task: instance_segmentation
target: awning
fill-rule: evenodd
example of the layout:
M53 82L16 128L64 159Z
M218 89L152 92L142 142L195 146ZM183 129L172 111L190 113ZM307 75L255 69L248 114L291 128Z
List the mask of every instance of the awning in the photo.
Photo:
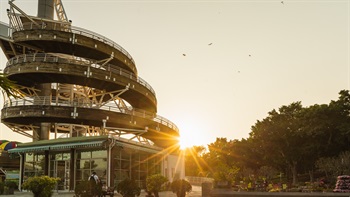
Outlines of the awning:
M75 148L82 148L97 147L101 147L102 149L104 141L106 140L102 140L100 141L96 141L80 142L64 143L60 144L48 145L35 146L27 147L19 147L12 149L8 150L9 153L21 153L34 152L38 152L48 150L61 150Z
M74 148L78 148L95 147L102 147L105 140L101 141L97 141L83 142L79 142L63 144L56 144L51 146L50 149L51 150L68 149Z
M38 146L28 147L16 148L8 150L8 153L19 153L34 152L38 152L42 151L49 150L50 146L48 145L46 146Z

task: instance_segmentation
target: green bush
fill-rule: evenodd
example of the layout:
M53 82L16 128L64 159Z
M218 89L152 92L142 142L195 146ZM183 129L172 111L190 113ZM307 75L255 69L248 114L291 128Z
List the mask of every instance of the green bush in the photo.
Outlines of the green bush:
M168 179L162 175L160 174L155 174L148 177L147 176L146 183L146 187L148 192L153 192L155 196L155 197L159 197L159 191L161 191L162 185L168 181Z
M174 181L171 183L171 189L173 193L176 193L177 197L185 197L187 193L192 191L192 187L190 183L187 181L183 179L179 179Z
M141 188L137 185L135 181L130 179L125 179L118 184L117 188L117 192L121 194L124 197L132 197L139 196L141 192Z
M75 196L82 197L90 195L89 191L90 191L89 185L89 181L82 181L78 183L75 187Z
M34 197L51 197L53 193L53 191L52 191L55 187L59 179L60 178L56 178L45 176L41 176L37 177L31 177L27 179L28 180L24 182L22 186L23 189L32 191L32 192L34 195Z
M17 183L14 181L5 181L5 186L9 187L7 188L12 188L13 189L17 188Z
M5 183L0 181L0 195L4 193L4 187L5 185L3 184Z

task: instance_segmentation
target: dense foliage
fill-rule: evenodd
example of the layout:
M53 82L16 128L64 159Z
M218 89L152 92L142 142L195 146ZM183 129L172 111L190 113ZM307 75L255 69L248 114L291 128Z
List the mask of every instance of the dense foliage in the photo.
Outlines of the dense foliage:
M338 100L332 101L328 104L317 104L306 107L302 106L301 102L294 102L288 105L282 106L277 110L274 109L268 113L267 117L262 120L258 120L251 128L250 136L246 139L236 140L228 140L225 138L217 138L215 142L209 144L207 152L203 151L205 147L195 147L190 150L191 154L187 154L186 159L186 176L201 176L212 177L216 180L223 181L236 182L235 183L264 181L271 182L283 182L295 185L301 182L312 182L318 179L327 180L334 183L338 175L350 173L348 156L350 148L350 95L348 90L340 91Z
M37 177L31 177L29 178L23 183L22 188L25 190L31 190L34 195L34 197L51 197L53 193L53 190L55 187L59 178L55 178L46 176L41 176Z
M160 174L155 174L148 177L147 176L146 183L146 187L148 192L153 192L155 197L159 197L159 191L161 191L162 187L163 184L169 181L168 180L168 179L162 175Z
M174 180L171 184L171 188L172 192L176 194L177 196L178 197L185 197L187 193L192 191L192 187L190 183L187 181L183 179L176 179L178 180Z
M124 197L132 197L139 196L141 192L141 190L140 188L135 181L127 178L120 182L117 186L117 192L123 196Z
M3 184L5 183L0 181L0 195L4 193L4 187L5 185Z

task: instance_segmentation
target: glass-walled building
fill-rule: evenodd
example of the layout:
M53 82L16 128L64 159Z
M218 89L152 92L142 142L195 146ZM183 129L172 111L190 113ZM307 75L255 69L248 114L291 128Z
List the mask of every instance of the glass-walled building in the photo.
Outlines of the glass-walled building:
M184 166L177 165L182 158L175 155L171 155L162 149L151 146L140 145L139 143L122 139L116 139L112 137L104 136L98 136L94 137L81 137L58 139L21 144L15 149L10 150L10 153L20 154L21 161L20 178L20 182L24 181L29 177L44 175L60 178L57 190L73 190L77 184L81 181L87 180L94 170L103 182L110 186L115 186L121 181L127 178L135 180L141 188L145 188L145 179L150 175L159 173L164 175L171 181L174 175L184 178ZM168 157L178 157L178 161L172 163L168 162ZM167 172L174 172L171 174Z

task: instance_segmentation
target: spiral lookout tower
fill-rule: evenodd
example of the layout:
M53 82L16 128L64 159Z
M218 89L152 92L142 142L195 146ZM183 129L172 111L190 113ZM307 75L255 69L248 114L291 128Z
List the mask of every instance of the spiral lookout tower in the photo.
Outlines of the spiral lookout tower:
M33 142L22 144L8 152L21 155L21 183L27 177L38 175L46 175L62 178L57 189L71 190L81 181L86 179L94 170L108 186L113 186L125 178L131 178L138 181L140 186L144 185L146 177L154 173L160 173L171 179L175 176L184 177L184 170L176 164L180 158L177 153L179 132L175 124L157 114L157 101L155 92L147 82L138 76L136 65L131 55L121 46L109 39L94 32L73 26L71 21L67 17L61 0L38 0L38 16L30 16L14 4L14 0L9 0L9 24L0 22L0 45L8 60L4 72L10 80L14 81L19 85L19 89L23 96L18 98L6 98L1 113L1 121L13 131L32 138ZM46 165L35 165L41 162Z

